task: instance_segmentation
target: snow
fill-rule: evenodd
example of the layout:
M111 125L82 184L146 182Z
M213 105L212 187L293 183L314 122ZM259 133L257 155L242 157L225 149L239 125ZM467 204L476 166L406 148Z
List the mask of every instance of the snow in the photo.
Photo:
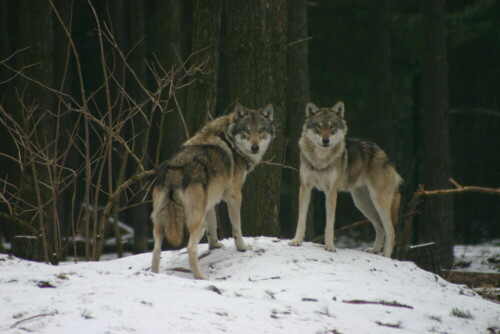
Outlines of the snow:
M478 245L457 245L454 247L455 261L455 269L464 271L481 272L500 273L500 240L492 240L492 241Z
M205 281L193 280L188 268L186 249L163 252L159 275L149 272L151 257L149 253L108 261L65 264L53 266L0 255L0 333L264 333L330 333L500 333L500 304L483 299L466 287L449 283L434 274L421 270L411 263L398 261L352 249L339 249L334 253L325 251L321 245L306 242L302 247L290 247L287 240L264 237L244 238L254 248L249 252L237 252L231 239L223 240L224 248L210 251L205 243L200 245L200 266L211 279Z

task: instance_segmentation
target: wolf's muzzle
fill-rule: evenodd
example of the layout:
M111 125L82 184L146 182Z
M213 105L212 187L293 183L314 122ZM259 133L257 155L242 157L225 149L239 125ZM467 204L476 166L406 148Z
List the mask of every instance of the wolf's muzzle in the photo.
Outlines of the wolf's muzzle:
M259 145L255 144L254 143L251 147L252 154L253 153L255 154L258 153L259 149Z

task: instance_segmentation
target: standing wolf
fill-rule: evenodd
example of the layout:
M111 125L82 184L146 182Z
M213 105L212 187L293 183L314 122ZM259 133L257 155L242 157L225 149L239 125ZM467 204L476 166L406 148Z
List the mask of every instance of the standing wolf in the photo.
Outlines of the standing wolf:
M240 252L250 249L243 240L241 231L240 210L242 199L241 190L246 176L262 159L274 134L274 128L272 123L274 110L271 104L260 110L252 110L237 104L231 114L220 117L208 123L191 139L185 142L173 158L165 162L158 171L157 180L153 190L153 211L151 215L153 222L154 247L152 261L152 271L158 273L162 242L164 235L172 246L177 247L182 243L184 222L189 230L188 252L189 263L195 279L206 279L199 266L197 254L198 244L204 233L206 221L209 248L219 248L223 245L218 241L216 232L217 224L214 206L223 200L227 203L236 247Z
M394 246L394 229L393 225L396 221L400 201L399 186L402 180L385 153L376 144L362 141L357 139L346 138L347 126L344 117L344 102L338 102L331 108L318 108L314 103L308 103L306 107L306 119L301 137L299 141L300 153L300 177L299 210L298 224L295 237L289 244L293 246L300 246L303 241L306 224L306 219L312 187L319 189L325 193L326 209L325 250L334 251L334 227L337 191L347 191L351 192L355 205L372 223L377 233L373 247L366 251L377 253L382 251L385 256L390 257Z

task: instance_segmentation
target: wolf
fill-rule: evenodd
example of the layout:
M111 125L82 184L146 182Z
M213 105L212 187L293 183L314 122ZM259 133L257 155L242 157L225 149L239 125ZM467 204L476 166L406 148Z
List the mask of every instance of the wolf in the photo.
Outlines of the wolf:
M223 247L217 238L217 224L214 206L223 200L227 203L235 244L238 251L245 251L251 249L243 240L241 228L240 211L242 200L241 190L247 175L261 160L274 136L275 130L273 123L274 108L271 103L262 109L254 110L237 103L232 113L217 118L208 123L190 139L184 143L176 154L169 160L162 164L157 173L157 180L153 189L153 210L151 216L153 223L154 247L151 271L158 274L162 243L164 235L172 246L177 247L182 243L185 223L189 232L189 239L187 247L190 268L195 279L207 279L199 267L197 253L199 242L206 229L210 249Z
M330 108L320 108L313 103L307 103L306 108L306 118L299 143L300 151L300 175L299 208L298 222L295 237L290 242L290 246L300 246L303 241L306 225L306 219L312 187L325 192L326 210L325 249L329 251L335 251L334 242L334 227L337 196L337 191L345 191L350 192L356 206L372 223L376 232L374 246L365 250L374 253L381 253L383 247L383 255L390 257L393 251L395 234L393 226L396 222L400 200L399 185L403 181L384 151L373 143L346 137L347 131L347 125L344 118L345 108L344 103L340 101Z

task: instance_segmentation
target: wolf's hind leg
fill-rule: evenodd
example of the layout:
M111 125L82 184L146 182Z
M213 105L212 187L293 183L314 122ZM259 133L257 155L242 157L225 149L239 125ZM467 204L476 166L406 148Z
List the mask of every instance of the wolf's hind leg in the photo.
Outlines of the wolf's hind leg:
M190 235L188 244L187 249L188 250L189 262L191 270L195 279L208 279L202 272L199 266L198 259L198 245L204 233L203 219L199 217L193 221L189 229Z
M164 236L164 234L163 227L159 224L155 223L153 227L154 245L151 270L152 272L157 273L159 272L159 265L161 254L161 247Z
M373 246L365 249L365 251L372 253L380 253L382 249L385 237L385 233L383 225L378 214L377 210L374 206L367 187L366 186L354 189L351 193L353 200L355 205L372 224L374 227L376 234L375 240Z
M197 186L188 187L185 191L183 200L186 214L186 222L189 232L189 239L187 247L190 267L195 279L208 279L202 272L199 266L198 259L198 245L205 231L205 227L204 222L206 206L207 201L205 192L201 185Z
M206 213L205 217L207 228L207 237L209 244L209 249L222 248L223 244L219 242L217 235L217 219L215 210L215 206Z
M289 245L294 246L298 246L302 245L305 233L306 227L306 223L307 213L309 205L311 194L311 188L306 186L301 183L299 191L299 214L296 232L294 239L289 242Z
M374 205L381 219L385 233L385 241L383 253L385 257L391 257L394 245L395 235L394 227L391 218L391 207L393 196L392 194L376 193L373 192L370 194Z

